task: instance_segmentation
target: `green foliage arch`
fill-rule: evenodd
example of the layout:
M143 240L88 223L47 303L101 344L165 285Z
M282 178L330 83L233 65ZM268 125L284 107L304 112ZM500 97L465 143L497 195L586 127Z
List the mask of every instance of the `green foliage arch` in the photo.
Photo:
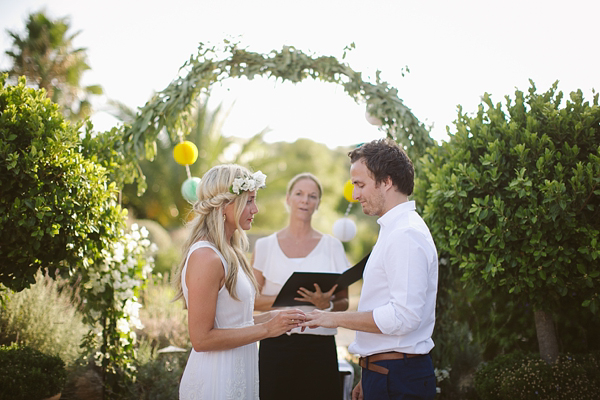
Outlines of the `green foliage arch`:
M154 95L141 109L132 125L125 130L125 138L132 150L140 157L152 159L155 153L155 142L161 129L166 128L171 142L177 142L181 133L185 134L185 122L197 97L210 88L212 84L231 78L245 77L251 80L257 77L273 78L297 83L309 78L342 85L346 93L356 101L366 103L369 113L382 121L381 129L389 137L405 147L412 159L416 159L425 153L426 148L435 143L424 124L420 122L398 96L398 90L381 80L378 71L375 84L364 81L360 72L355 71L332 56L311 56L291 46L284 46L280 52L274 50L267 54L252 52L239 47L238 44L225 41L223 48L208 47L200 43L197 56L190 58L180 69L183 73L163 90Z

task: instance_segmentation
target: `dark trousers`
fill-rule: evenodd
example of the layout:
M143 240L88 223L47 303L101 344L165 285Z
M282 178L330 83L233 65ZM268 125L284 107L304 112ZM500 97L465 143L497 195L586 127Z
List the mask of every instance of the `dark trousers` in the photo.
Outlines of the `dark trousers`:
M376 364L388 369L389 373L386 375L363 368L362 371L362 387L364 400L430 400L434 399L436 392L436 380L432 361L429 355L424 356L394 360L385 360L373 362Z
M285 334L279 337L261 340L259 350L260 400L342 400L342 381L339 373L335 340L335 336L327 336L304 334L295 334L289 335Z

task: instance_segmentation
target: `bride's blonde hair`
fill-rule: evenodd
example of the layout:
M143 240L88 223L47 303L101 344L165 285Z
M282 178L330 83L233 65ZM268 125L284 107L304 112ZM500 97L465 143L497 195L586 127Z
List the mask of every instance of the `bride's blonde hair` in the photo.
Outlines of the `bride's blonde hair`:
M196 216L187 224L191 232L183 248L183 256L175 275L176 300L183 296L181 281L182 281L182 272L185 265L188 253L192 245L199 240L206 240L215 246L223 256L228 265L225 281L225 287L234 299L239 300L235 289L238 275L240 269L246 274L257 292L258 286L250 265L245 254L249 248L249 244L246 234L239 224L239 220L247 202L249 192L242 190L238 196L230 191L235 178L251 176L250 170L235 164L226 164L213 167L202 178L197 190L198 200L194 203L192 211ZM224 223L224 208L233 201L236 229L229 243L226 238Z

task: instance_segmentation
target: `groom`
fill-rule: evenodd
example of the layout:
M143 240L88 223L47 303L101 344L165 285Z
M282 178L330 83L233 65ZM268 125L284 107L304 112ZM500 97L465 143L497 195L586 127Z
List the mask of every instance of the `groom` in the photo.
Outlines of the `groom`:
M312 327L321 326L331 328L343 327L357 331L355 340L347 349L352 353L360 355L362 378L352 393L352 400L403 399L408 395L412 399L433 399L436 392L436 382L433 365L429 353L434 344L431 338L434 327L438 272L438 261L436 247L427 226L415 210L415 202L407 200L414 190L414 170L412 162L403 150L392 140L380 139L365 144L349 153L351 164L350 174L354 185L353 198L360 201L365 214L379 217L380 233L364 270L362 289L357 312L327 312L315 311L308 313L302 327Z

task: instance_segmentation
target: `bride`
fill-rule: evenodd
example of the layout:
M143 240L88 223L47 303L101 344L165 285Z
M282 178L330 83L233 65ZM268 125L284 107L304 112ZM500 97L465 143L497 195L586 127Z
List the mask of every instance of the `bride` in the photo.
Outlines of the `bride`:
M267 338L276 337L298 326L305 316L300 310L271 311L253 317L254 300L257 289L257 284L245 254L248 248L248 241L244 231L251 228L253 217L258 211L255 201L257 190L264 187L266 176L259 171L253 174L245 168L238 165L229 164L212 167L203 177L198 188L198 199L193 208L194 218L190 224L190 234L184 247L184 257L176 273L175 282L177 290L176 299L184 297L188 310L188 328L191 342L193 347L181 380L179 392L181 400L218 399L258 399L259 391L257 341Z

